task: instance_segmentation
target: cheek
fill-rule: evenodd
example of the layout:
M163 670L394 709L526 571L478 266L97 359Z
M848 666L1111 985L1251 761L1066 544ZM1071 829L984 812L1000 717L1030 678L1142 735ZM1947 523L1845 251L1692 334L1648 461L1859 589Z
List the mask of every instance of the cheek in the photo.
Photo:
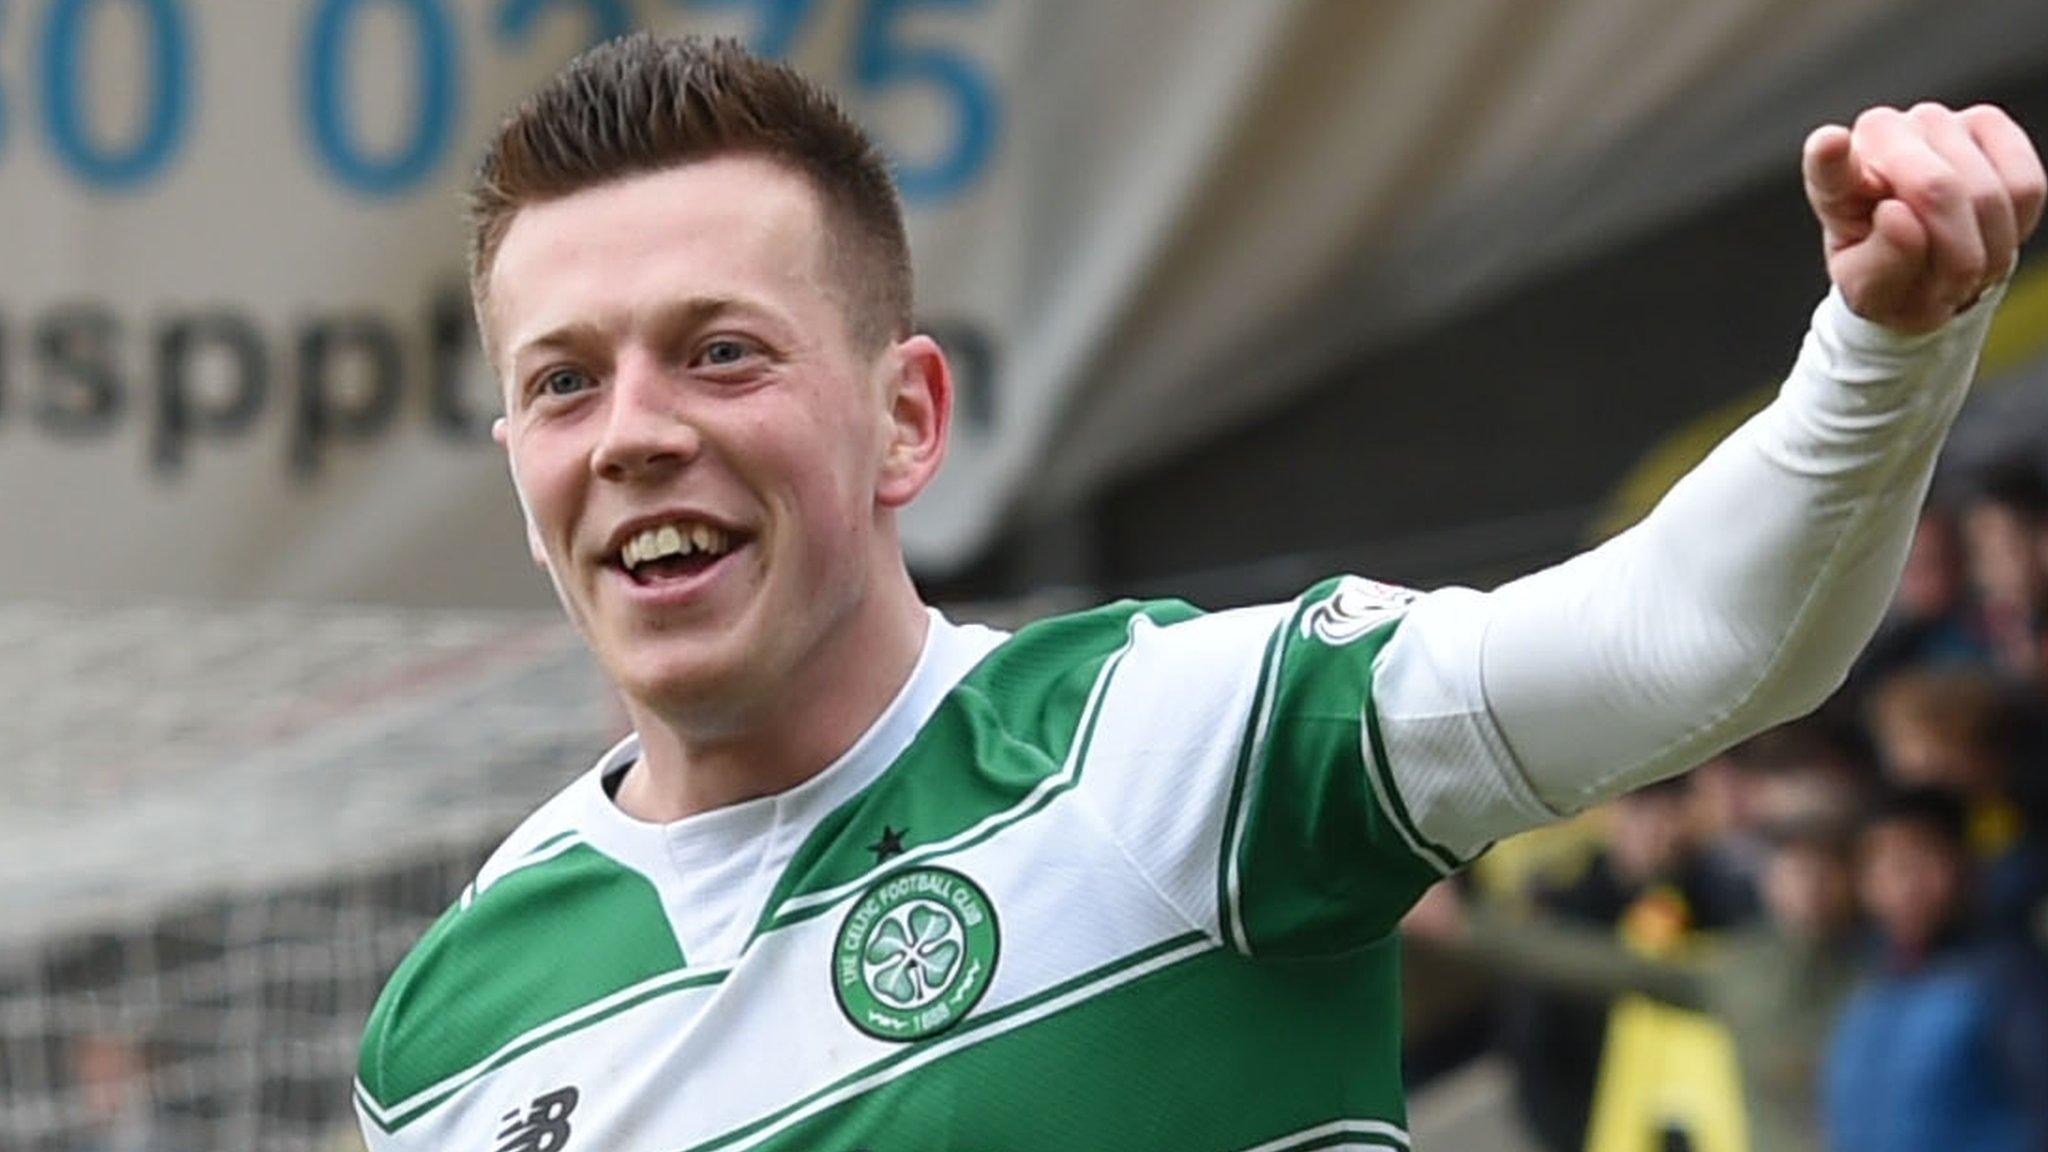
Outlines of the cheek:
M852 414L812 410L779 422L753 418L745 432L754 449L746 454L753 460L754 482L764 488L781 489L786 499L797 508L799 521L811 532L840 537L858 530L872 504L877 464L861 429L848 426Z
M580 494L582 471L569 453L537 439L517 444L511 455L511 476L529 531L552 551L561 546L562 538L572 519L574 506Z

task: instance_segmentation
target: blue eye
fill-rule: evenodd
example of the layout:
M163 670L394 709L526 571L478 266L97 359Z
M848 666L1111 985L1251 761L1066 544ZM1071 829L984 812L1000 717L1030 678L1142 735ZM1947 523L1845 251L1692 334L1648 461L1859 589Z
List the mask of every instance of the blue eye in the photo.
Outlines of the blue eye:
M571 395L591 385L591 379L583 372L567 368L557 368L544 373L538 380L537 391L544 395L557 397Z
M705 345L702 354L703 361L713 366L726 366L739 363L752 353L751 346L741 341L727 338L713 340Z

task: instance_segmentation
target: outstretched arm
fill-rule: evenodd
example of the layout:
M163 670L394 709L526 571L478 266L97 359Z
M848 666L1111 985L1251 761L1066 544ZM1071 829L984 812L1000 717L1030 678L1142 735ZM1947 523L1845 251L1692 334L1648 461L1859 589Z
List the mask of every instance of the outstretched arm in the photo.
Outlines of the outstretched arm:
M1804 169L1835 289L1821 307L1781 396L1717 448L1639 524L1595 550L1490 593L1438 593L1418 605L1382 658L1379 696L1390 761L1404 763L1403 793L1426 830L1457 852L1475 851L1493 838L1680 771L1752 733L1817 707L1838 685L1878 622L1894 587L1941 440L1963 399L1998 290L2041 212L2045 179L2028 138L1997 108L1867 111L1852 128L1824 127L1807 139ZM1477 784L1455 770L1480 756L1503 769L1499 785Z
M1487 594L1455 588L1420 596L1346 576L1319 583L1293 602L1204 615L1182 604L1126 604L1019 633L1013 652L1038 644L1095 652L1059 694L1082 736L1068 765L1079 808L1100 824L1162 904L1211 937L1255 955L1328 954L1380 940L1426 886L1492 841L1697 762L1716 748L1819 702L1843 674L1889 597L1938 442L1961 400L1991 304L1964 307L2002 273L2040 211L2042 175L2026 137L1995 111L1949 114L1946 130L1906 129L1932 112L1867 116L1852 134L1823 130L1809 142L1808 169L1837 284L1780 399L1718 449L1640 525L1587 555ZM1950 128L1970 138L2011 222L1977 195L1985 171L1967 183L1926 161L1954 143Z

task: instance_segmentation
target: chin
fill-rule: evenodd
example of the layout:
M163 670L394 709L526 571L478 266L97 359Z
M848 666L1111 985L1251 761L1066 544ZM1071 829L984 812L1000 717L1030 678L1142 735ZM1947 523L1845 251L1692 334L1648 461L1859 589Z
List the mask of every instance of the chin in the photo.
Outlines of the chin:
M629 651L607 663L607 671L618 688L632 699L662 713L694 712L711 713L726 711L747 694L747 683L760 673L741 658L748 649L730 634L700 642L669 638L661 642L642 641L638 651Z

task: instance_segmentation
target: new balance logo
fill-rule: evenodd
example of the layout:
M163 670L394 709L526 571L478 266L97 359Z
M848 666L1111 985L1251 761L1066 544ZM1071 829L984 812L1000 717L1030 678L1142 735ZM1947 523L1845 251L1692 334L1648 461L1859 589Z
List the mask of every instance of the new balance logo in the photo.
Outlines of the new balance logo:
M505 1126L497 1136L499 1142L495 1152L557 1152L565 1146L570 1135L569 1116L579 1102L578 1088L570 1086L545 1094L533 1100L523 1114L519 1109L509 1110L501 1119Z

